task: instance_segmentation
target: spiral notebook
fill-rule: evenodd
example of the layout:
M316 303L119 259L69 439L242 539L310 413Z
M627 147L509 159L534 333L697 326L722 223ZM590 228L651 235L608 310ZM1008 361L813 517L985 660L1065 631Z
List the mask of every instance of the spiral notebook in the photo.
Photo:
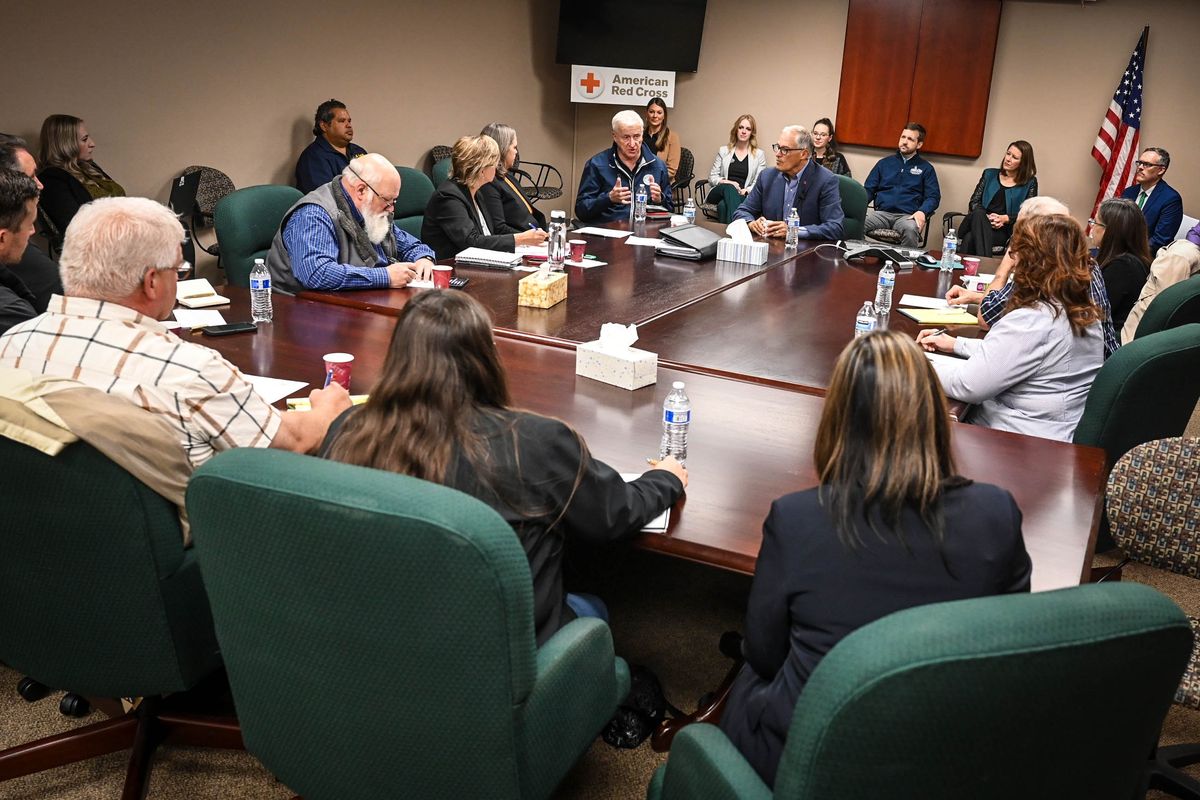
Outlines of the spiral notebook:
M455 264L462 265L477 266L495 269L511 269L521 263L522 255L515 253L475 247L469 247L455 255Z

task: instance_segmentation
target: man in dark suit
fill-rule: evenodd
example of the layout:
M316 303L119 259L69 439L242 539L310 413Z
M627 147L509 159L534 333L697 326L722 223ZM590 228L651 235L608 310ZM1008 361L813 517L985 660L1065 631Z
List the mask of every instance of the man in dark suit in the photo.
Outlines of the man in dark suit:
M1172 242L1182 223L1183 206L1180 194L1163 180L1170 163L1170 154L1163 148L1151 147L1144 150L1136 164L1135 183L1122 192L1122 197L1136 202L1145 215L1149 234L1150 253L1155 254L1158 249Z
M776 157L776 167L764 170L758 177L753 188L732 218L747 221L753 233L772 238L784 238L787 232L787 218L793 208L799 213L801 239L842 239L844 218L837 175L812 160L812 136L803 126L791 125L781 131L778 143L771 145Z
M9 270L22 281L35 298L34 308L39 314L46 310L51 295L64 293L58 265L33 243L29 242L18 262L8 265ZM37 167L36 161L24 139L0 133L0 167L20 172L31 178L40 191L42 187L36 175Z

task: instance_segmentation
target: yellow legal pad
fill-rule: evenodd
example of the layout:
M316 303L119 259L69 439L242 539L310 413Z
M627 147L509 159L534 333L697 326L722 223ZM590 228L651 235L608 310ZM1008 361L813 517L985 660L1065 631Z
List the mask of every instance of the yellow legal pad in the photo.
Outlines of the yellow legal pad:
M912 319L921 325L977 325L978 321L975 315L970 313L959 306L958 308L942 309L903 308L896 309L902 314Z
M311 406L309 399L305 397L287 398L287 409L298 411L311 411ZM350 398L353 405L360 405L365 403L370 395L351 395Z

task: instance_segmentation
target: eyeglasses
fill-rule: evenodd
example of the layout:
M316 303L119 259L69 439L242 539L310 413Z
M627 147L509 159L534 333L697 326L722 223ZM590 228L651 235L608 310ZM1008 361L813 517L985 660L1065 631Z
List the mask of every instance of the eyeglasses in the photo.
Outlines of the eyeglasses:
M352 166L348 166L348 169L384 203L385 208L394 209L397 198L387 198L382 195L361 176Z
M1163 165L1159 163L1146 162L1142 160L1138 160L1134 162L1137 167L1144 168L1162 167Z
M1088 221L1088 225L1094 227L1107 228L1106 224L1099 221L1100 220L1090 218Z
M776 143L771 145L772 150L776 155L786 156L795 152L801 152L805 148L788 147L780 145Z
M813 131L810 135L814 138L827 138L832 134Z

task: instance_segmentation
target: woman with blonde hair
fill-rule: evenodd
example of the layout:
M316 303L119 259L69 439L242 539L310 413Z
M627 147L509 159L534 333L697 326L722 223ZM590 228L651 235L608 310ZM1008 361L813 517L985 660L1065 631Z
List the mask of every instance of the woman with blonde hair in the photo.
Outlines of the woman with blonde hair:
M1069 442L1083 412L1089 389L1104 360L1102 313L1090 298L1091 272L1087 240L1078 222L1062 214L1039 215L1021 214L1007 249L1012 265L1012 291L1002 316L983 339L957 337L933 330L922 330L916 339L926 350L953 353L965 359L938 359L934 366L948 396L978 406L969 418L973 424Z
M57 113L46 118L41 126L38 176L43 185L39 206L57 230L56 239L60 240L68 225L80 207L96 198L126 195L124 188L107 174L92 158L96 144L81 118Z
M758 175L766 166L764 151L757 146L757 120L750 114L743 114L736 119L730 131L729 143L720 147L713 161L709 176L710 189L705 202L717 205L719 222L727 223L732 220L733 214L753 187Z
M536 637L539 645L577 616L608 616L599 598L564 591L563 564L568 540L580 540L597 544L636 536L642 527L682 496L688 472L673 458L664 459L636 480L627 483L617 471L592 457L579 434L561 421L511 408L505 373L493 338L491 321L481 304L463 292L431 290L411 298L399 315L380 379L366 404L344 413L331 425L322 453L332 460L396 472L458 489L493 507L513 528L529 558L533 584Z
M816 436L814 459L819 486L776 499L763 526L763 540L748 601L743 646L746 661L733 686L719 725L768 785L772 785L798 697L819 662L838 642L857 629L893 612L919 605L1029 590L1031 566L1021 535L1021 513L1007 490L971 481L956 474L946 400L926 357L910 338L896 332L880 331L855 340L841 353L833 373Z
M433 193L426 207L420 237L425 244L434 249L437 260L450 258L468 247L514 252L516 245L539 244L546 240L546 232L534 229L513 233L501 232L504 222L478 192L495 179L500 157L500 146L490 136L462 136L453 146L451 176Z

